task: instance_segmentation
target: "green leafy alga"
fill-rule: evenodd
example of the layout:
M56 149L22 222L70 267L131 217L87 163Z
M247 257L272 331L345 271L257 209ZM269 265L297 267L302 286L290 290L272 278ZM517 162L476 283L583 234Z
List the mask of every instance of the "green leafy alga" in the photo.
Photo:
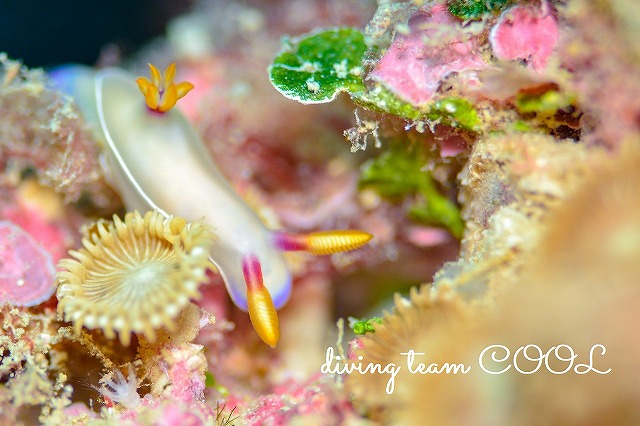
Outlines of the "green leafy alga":
M284 50L274 60L269 69L270 80L274 87L286 97L307 104L328 102L334 99L338 93L344 91L352 93L362 92L366 89L361 77L363 57L367 49L363 34L358 30L351 28L337 28L324 31L293 40L283 39Z
M466 20L482 19L482 16L490 12L494 13L500 11L514 1L512 0L450 0L447 2L450 13L459 18Z
M408 214L414 220L448 229L457 238L461 238L464 228L464 224L460 216L460 209L445 196L439 192L435 181L429 172L423 169L427 162L425 149L419 144L415 144L410 148L403 145L393 146L376 158L364 164L362 170L359 183L359 187L372 187L384 197L399 198L409 195L420 194L424 200L415 202L409 209Z

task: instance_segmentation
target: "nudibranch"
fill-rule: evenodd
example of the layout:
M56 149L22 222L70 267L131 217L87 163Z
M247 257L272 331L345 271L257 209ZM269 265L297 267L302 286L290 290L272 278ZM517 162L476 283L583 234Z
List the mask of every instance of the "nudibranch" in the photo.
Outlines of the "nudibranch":
M267 229L253 211L232 188L215 165L200 139L182 114L172 106L193 87L187 81L174 85L175 65L170 65L162 76L157 68L150 64L151 80L140 78L136 81L131 75L119 69L105 69L96 72L84 67L73 67L59 70L51 74L55 83L74 97L87 120L94 125L105 145L103 160L108 177L122 196L128 210L156 210L165 217L173 215L192 221L204 218L205 223L212 226L217 237L211 248L210 257L222 276L231 298L240 309L248 311L254 328L264 342L274 348L279 338L279 325L276 311L286 303L291 293L291 279L281 251L300 250L318 254L328 254L355 249L367 243L373 237L365 232L353 230L327 231L298 235Z

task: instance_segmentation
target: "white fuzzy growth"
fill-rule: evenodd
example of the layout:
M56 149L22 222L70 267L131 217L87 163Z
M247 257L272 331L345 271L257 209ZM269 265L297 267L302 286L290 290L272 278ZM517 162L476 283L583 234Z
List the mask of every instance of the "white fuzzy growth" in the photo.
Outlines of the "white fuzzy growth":
M318 93L320 90L320 85L319 83L315 81L313 77L311 77L306 80L306 85L308 90L313 93Z
M339 63L333 64L333 68L335 73L337 77L342 79L346 78L348 74L347 65L347 61L348 60L344 59Z
M138 384L134 369L129 365L129 370L128 379L126 379L120 371L116 369L114 372L115 380L109 379L104 381L103 385L99 390L101 394L114 402L122 405L129 409L136 409L141 403L141 398L137 392Z

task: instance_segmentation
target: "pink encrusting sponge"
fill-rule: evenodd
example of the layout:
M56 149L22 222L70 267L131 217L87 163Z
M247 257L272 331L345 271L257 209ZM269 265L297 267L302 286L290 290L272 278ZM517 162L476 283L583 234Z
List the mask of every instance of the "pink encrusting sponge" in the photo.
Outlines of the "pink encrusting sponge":
M55 291L54 281L55 267L49 253L42 247L26 232L11 221L0 221L0 304L7 302L20 306L35 306L49 299Z

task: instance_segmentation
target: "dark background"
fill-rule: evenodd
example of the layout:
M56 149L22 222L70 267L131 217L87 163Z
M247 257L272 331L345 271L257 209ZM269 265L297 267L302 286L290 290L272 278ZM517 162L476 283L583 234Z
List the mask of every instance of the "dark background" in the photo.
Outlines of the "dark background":
M124 57L133 53L151 39L164 34L167 23L172 17L188 11L193 1L185 0L0 0L0 52L6 52L11 59L22 60L28 67L49 67L67 63L95 64L103 48L110 44Z

